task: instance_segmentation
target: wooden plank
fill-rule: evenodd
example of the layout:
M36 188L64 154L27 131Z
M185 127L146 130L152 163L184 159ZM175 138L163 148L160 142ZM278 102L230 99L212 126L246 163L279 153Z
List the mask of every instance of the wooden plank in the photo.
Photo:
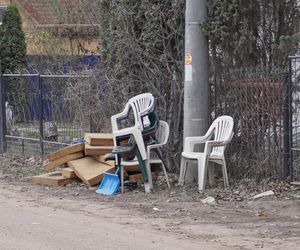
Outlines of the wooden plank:
M54 161L67 155L75 153L82 151L84 151L84 143L78 143L80 144L75 144L64 148L62 149L49 154L47 157L50 161Z
M113 135L109 133L86 133L85 136L85 140L89 145L94 146L114 146L113 137Z
M113 149L113 146L93 146L89 145L86 141L85 146L85 155L89 156L96 155L104 155L108 153L111 153Z
M92 157L96 160L101 162L105 162L105 159L107 155L108 155L110 154L107 154L103 155L92 155Z
M90 186L93 186L99 184L103 177L103 174L108 171L109 172L114 173L114 167L111 166L107 164L96 161L93 157L86 157L84 158L68 162L68 166L74 170L76 175L85 183Z
M107 155L99 155L97 156L93 155L92 157L96 160L100 162L106 163L107 164L113 167L115 167L115 161L111 160L107 161L105 161L105 156ZM124 171L124 178L126 179L128 178L128 174L125 168Z
M62 171L62 176L66 178L75 178L77 177L74 170L68 167L66 169L65 167Z
M129 181L132 182L139 182L143 180L143 178L142 174L136 174L132 175L129 175ZM156 180L157 178L157 176L155 172L153 172L151 173L152 177L152 180Z
M133 166L124 166L124 169L129 172L141 172L140 166L139 165L135 165Z
M99 162L102 162L107 164L113 167L115 166L115 161L111 160L107 161L105 161L105 155L92 155L93 158Z
M141 172L141 170L138 162L136 158L132 160L128 160L128 162L130 162L132 164L137 163L134 165L128 165L124 164L123 166L126 171L137 172Z
M83 157L83 153L81 152L77 152L79 153L70 154L58 159L54 161L48 162L46 162L43 164L44 170L48 171L57 167L59 167L68 162L69 161L75 160Z
M54 172L48 173L37 176L33 176L32 178L32 182L36 184L40 184L54 186L59 186L66 185L72 182L74 180L62 176L62 171L56 171Z
M107 164L113 167L115 167L115 161L111 160L107 161L105 161L105 157L110 154L105 154L107 155L93 155L92 157L99 162L102 162ZM140 171L139 165L135 166L133 166L134 171ZM126 180L128 178L128 174L125 168L124 169L124 176Z

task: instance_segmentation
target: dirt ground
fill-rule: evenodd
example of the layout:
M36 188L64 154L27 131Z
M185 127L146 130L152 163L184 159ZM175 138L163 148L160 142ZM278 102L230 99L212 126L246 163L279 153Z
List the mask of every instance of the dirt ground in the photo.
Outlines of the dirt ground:
M225 191L221 188L207 190L207 193L198 193L195 185L179 188L174 180L170 191L163 182L159 180L153 193L146 195L141 188L133 190L128 190L123 194L107 197L96 194L92 188L88 188L79 181L65 187L50 187L31 184L30 177L41 171L37 159L29 158L12 157L7 155L0 155L0 243L1 249L255 249L259 248L268 249L298 249L300 244L300 187L277 182L269 182L259 186L248 180L241 182ZM251 198L256 194L266 190L273 190L275 195L255 200ZM216 205L203 204L200 200L208 196L213 196L216 200Z

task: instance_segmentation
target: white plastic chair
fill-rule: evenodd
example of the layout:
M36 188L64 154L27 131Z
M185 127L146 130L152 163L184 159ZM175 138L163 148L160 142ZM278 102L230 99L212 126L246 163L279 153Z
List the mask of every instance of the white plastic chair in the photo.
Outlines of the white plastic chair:
M206 178L207 174L208 162L213 162L221 165L223 174L224 183L225 189L228 185L228 178L227 174L226 163L224 153L226 146L231 140L233 136L233 121L232 117L228 116L221 116L216 119L212 124L207 132L204 136L196 137L186 137L184 144L184 149L182 153L180 171L179 184L182 185L184 181L188 164L188 161L197 161L198 165L198 186L199 190L205 190ZM197 144L205 144L204 152L194 152L194 146ZM212 173L213 169L208 168L210 172L209 176L213 178ZM214 136L213 139L209 140Z
M146 162L146 168L148 177L148 181L150 188L153 188L153 185L151 171L151 164L161 164L166 180L168 186L170 189L170 185L167 173L166 168L163 161L161 160L155 152L151 152L155 149L159 150L161 147L167 144L169 136L169 126L167 122L160 120L159 123L159 127L156 132L156 138L157 142L156 144L148 145L147 148L147 156L148 160ZM135 166L139 164L137 160L129 160L131 161L122 160L121 163L121 189L123 193L124 179L124 166Z
M111 118L113 137L114 141L114 145L117 146L117 138L128 135L133 135L141 155L144 160L147 160L147 155L142 134L142 132L146 127L150 125L149 119L148 119L147 115L154 107L155 103L155 99L151 93L144 93L131 98L127 103L124 110L120 113L112 116ZM118 121L127 118L131 109L132 109L134 115L135 123L133 126L121 129L118 128Z

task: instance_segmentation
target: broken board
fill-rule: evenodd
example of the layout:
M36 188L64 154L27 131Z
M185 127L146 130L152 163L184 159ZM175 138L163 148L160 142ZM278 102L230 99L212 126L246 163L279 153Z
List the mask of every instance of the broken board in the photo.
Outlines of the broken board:
M132 159L134 160L124 160L124 162L132 163L130 164L132 165L128 165L124 164L123 166L126 171L135 172L141 172L141 170L138 162L136 158Z
M54 161L65 156L82 151L84 151L84 143L81 143L77 144L71 145L62 149L49 154L47 157L50 161Z
M75 160L83 157L83 153L81 152L77 152L79 153L70 154L56 160L55 161L47 162L43 164L44 170L48 171L55 168L63 165L69 161Z
M132 182L139 182L143 180L143 178L142 174L136 174L132 175L129 175L129 181ZM156 180L157 178L157 176L155 172L153 172L151 173L152 177L152 180Z
M99 162L102 162L107 164L113 167L115 166L115 161L111 160L107 161L105 159L105 155L92 155L93 158Z
M49 173L48 173L37 176L33 176L32 178L32 182L36 184L42 184L52 186L59 186L66 185L72 182L73 180L69 178L63 177L61 171L57 171Z
M68 162L68 166L74 170L76 175L85 183L90 186L93 186L99 184L103 177L103 174L106 172L114 173L114 167L111 166L97 161L92 157L86 157L84 158Z
M92 155L92 157L96 160L100 162L102 162L114 167L115 165L115 161L112 160L106 161L105 160L106 155ZM126 171L137 172L141 172L140 167L137 160L136 161L135 160L136 164L137 165L127 166L123 166L125 171L126 173ZM125 175L126 177L126 174Z
M140 166L139 165L135 165L133 166L124 166L124 169L129 172L141 172Z
M72 169L67 167L68 168L64 168L62 171L62 176L66 178L72 178L70 179L75 178L77 177L74 170Z
M85 136L85 140L89 145L94 146L113 146L114 144L113 139L113 135L108 133L86 133Z
M111 153L114 147L112 146L93 146L89 145L86 141L85 146L85 155L91 156L94 155L104 155L108 153Z

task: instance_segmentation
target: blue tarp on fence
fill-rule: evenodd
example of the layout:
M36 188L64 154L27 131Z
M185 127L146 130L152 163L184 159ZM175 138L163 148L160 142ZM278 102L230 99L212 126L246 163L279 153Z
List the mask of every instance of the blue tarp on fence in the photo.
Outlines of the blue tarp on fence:
M38 55L28 55L27 61L28 67L28 71L33 74L35 69L42 74L45 70L49 70L54 74L59 71L60 71L66 74L72 70L78 73L82 71L92 69L100 66L101 59L101 55L94 55L72 56L58 56L58 57ZM30 119L34 120L38 119L39 109L39 76L31 76L28 85L28 89L29 93L32 93L32 101L29 105ZM52 119L51 100L43 99L43 120L49 121ZM49 91L47 85L43 85L43 91L45 97Z

